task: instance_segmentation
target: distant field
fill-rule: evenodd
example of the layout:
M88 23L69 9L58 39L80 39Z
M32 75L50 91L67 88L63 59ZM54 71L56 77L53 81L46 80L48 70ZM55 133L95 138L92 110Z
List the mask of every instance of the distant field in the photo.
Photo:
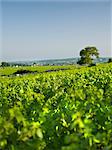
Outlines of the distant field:
M19 70L27 70L37 73L51 72L49 71L53 72L51 71L67 70L75 70L73 69L77 70L75 69L88 68L84 66L74 65L64 65L62 66L26 66L12 67L0 67L0 76L8 76L12 75ZM99 66L103 66L103 64L96 64Z
M22 70L20 69L24 70L37 71L37 73L42 73L43 72L52 70L65 69L69 70L77 68L77 66L75 65L68 65L64 66L27 66L13 67L1 67L0 70L0 75L10 75L17 71L18 70Z

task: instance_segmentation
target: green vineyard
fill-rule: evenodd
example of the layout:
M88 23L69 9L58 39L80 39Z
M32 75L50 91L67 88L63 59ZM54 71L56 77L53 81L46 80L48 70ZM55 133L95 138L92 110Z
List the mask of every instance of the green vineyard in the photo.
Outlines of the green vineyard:
M62 70L55 72L47 72L39 74L19 76L7 77L0 77L1 81L0 88L1 86L0 109L0 150L112 150L112 63L107 63L96 66L90 67L73 68L68 70Z

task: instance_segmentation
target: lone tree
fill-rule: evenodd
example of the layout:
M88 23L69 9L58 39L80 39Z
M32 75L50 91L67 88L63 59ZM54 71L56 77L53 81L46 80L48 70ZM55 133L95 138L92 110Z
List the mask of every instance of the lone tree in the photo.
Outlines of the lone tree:
M90 64L88 65L92 64L93 60L94 57L98 58L99 57L99 53L97 48L95 47L87 47L85 48L80 51L80 55L81 57L79 61L76 63L81 65L84 64Z
M112 58L109 58L108 63L111 63L112 62Z

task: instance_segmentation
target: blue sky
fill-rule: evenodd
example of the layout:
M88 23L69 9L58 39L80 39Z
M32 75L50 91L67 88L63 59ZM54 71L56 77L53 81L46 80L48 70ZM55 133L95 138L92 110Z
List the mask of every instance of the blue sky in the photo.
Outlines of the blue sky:
M2 46L0 47L1 51L1 59L4 61L28 60L32 60L63 58L78 57L81 49L87 46L96 46L99 50L101 56L106 57L111 56L111 14L110 12L111 8L110 1L106 0L89 2L90 1L68 1L66 2L63 0L60 2L56 1L54 2L45 0L47 1L42 2L34 0L35 1L26 0L22 1L17 0L17 2L5 0L4 3L2 0L1 7L2 14L1 17L1 23L0 23L2 34L1 39Z

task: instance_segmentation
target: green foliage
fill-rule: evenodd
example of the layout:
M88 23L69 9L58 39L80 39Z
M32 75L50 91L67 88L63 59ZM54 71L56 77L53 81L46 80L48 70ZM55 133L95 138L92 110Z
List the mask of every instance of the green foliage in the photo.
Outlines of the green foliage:
M10 64L6 62L1 62L1 67L5 67L10 66Z
M97 66L89 67L83 67L79 70L74 70L54 72L50 73L40 74L33 76L12 77L8 78L1 77L1 88L0 111L0 149L7 150L96 150L94 149L111 150L112 148L112 85L112 63L108 63Z
M17 71L13 73L13 75L20 74L20 75L25 74L32 73L36 73L36 71L27 70L19 69L21 70L17 70Z
M112 62L112 58L109 58L108 63Z
M83 49L80 51L80 54L81 58L77 63L81 65L84 64L92 64L93 57L92 59L93 55L94 56L98 58L99 57L99 53L97 48L95 47L87 47Z

